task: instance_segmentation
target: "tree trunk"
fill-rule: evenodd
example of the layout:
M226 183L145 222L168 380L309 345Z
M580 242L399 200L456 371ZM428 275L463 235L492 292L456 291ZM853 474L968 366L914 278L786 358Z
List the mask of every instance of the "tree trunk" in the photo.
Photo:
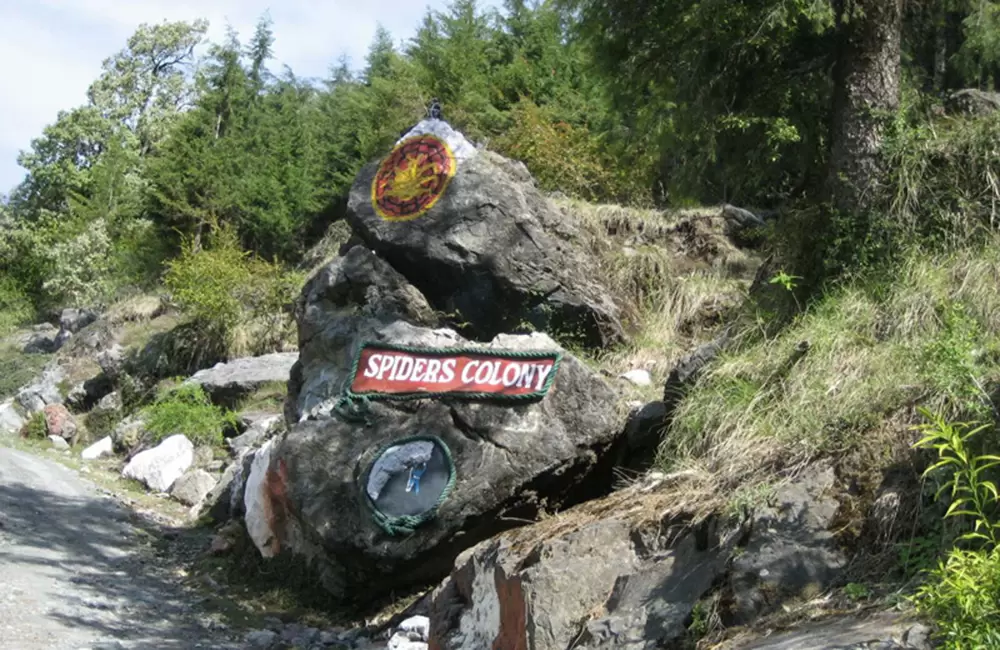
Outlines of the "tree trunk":
M878 197L878 186L885 170L880 156L886 123L899 105L900 89L902 0L836 0L835 6L837 10L839 38L831 132L830 164L827 184L829 196L835 208L843 213L855 214L867 211L875 205Z

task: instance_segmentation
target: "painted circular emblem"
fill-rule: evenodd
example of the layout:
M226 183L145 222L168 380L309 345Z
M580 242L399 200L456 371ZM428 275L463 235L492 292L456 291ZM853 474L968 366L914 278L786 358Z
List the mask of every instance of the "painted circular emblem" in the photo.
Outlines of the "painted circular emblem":
M378 215L386 221L406 221L418 218L431 209L443 194L456 169L455 157L446 143L432 135L416 135L398 144L380 165L372 183L372 203Z

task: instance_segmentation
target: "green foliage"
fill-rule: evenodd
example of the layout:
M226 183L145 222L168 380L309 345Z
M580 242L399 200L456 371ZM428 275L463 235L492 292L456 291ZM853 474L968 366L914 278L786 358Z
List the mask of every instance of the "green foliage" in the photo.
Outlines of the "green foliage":
M0 401L13 395L21 388L28 384L37 377L39 373L50 359L52 355L44 354L24 354L19 350L12 347L2 346L0 350Z
M147 429L157 442L172 435L183 434L196 445L202 444L217 445L222 443L224 430L237 426L237 419L235 414L212 404L202 388L197 385L190 384L180 386L173 390L164 394L143 411Z
M940 415L921 407L920 411L927 421L915 427L923 435L914 447L936 450L938 460L924 471L925 478L945 470L948 474L938 490L937 497L949 491L950 504L944 516L969 520L973 529L959 536L958 540L977 544L980 548L971 550L955 548L929 572L928 581L919 588L913 599L920 611L935 621L945 649L992 647L1000 642L1000 608L996 596L1000 586L1000 554L997 531L1000 525L996 520L996 506L1000 497L995 482L989 478L989 470L1000 463L1000 456L977 453L972 444L972 437L991 426L949 422Z
M232 228L221 228L212 234L209 248L199 249L194 242L186 242L179 257L169 262L164 281L174 300L185 314L191 318L208 344L220 347L230 355L239 356L260 354L275 350L289 334L291 320L287 309L303 282L301 274L284 270L281 266L267 262L242 249Z
M941 415L922 407L918 411L929 421L915 427L923 436L914 446L918 448L935 449L939 459L925 470L924 477L942 469L950 470L951 475L938 490L936 498L946 491L950 491L950 505L944 517L970 517L974 524L974 529L960 536L959 540L974 540L985 543L991 548L997 546L998 540L997 530L1000 524L993 521L995 506L1000 499L995 482L988 479L988 470L1000 464L1000 456L984 454L979 456L970 445L970 438L991 426L986 424L971 428L972 424L947 422Z
M867 600L872 595L872 591L868 586L854 582L846 584L844 588L844 593L847 598L853 601Z
M18 326L30 322L34 314L33 305L29 297L13 278L5 275L0 275L0 337Z
M40 411L33 414L23 426L20 435L24 438L35 440L44 440L48 435L47 423L44 414Z

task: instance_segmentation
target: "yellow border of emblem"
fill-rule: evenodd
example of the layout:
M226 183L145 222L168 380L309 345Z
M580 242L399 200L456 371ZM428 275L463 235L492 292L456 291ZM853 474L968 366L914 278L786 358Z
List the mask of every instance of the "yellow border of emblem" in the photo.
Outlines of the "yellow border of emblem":
M446 141L436 135L429 133L424 133L411 136L398 143L381 162L373 178L370 191L372 206L376 213L382 220L392 222L404 222L413 220L422 216L434 207L447 188L457 169L457 161L454 154ZM443 148L451 163L450 169L440 189L427 205L414 214L401 217L389 216L380 209L376 195L377 182L381 174L385 171L386 165L397 151L412 141L428 137L435 139Z

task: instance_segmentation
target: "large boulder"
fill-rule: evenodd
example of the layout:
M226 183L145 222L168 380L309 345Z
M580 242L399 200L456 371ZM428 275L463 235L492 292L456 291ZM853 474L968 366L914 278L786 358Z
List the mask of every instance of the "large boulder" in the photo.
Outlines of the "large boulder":
M725 571L726 564L742 533L742 522L707 519L687 530L687 519L670 514L669 499L646 486L637 486L571 510L551 520L501 535L460 554L450 577L434 592L431 608L431 650L482 650L503 649L562 650L569 648L589 648L642 650L665 647L684 638L691 610Z
M599 282L600 273L583 245L578 219L557 209L535 186L525 166L485 150L477 150L442 120L425 120L409 132L385 159L363 167L350 192L347 220L366 245L397 269L426 296L433 307L466 324L473 337L482 341L529 323L537 330L571 333L588 346L606 346L626 339L616 304Z
M539 399L506 402L444 398L401 402L372 400L362 417L324 417L328 410L311 413L321 419L304 421L257 454L246 490L247 522L257 546L267 557L289 548L317 560L323 584L336 596L364 599L444 576L458 552L545 509L556 509L607 491L611 470L601 462L621 437L622 425L615 417L616 395L603 378L572 356L565 353L557 369L547 365L545 372L557 372L546 395ZM376 475L376 459L387 468L409 458L389 458L398 440L431 434L447 447L454 466L454 486L431 520L397 537L372 513L364 493L373 490L366 472ZM472 348L499 352L560 351L554 341L544 334L500 335L490 344L473 344L447 329L430 330L399 321L367 330L347 349L328 357L327 377L350 377L354 354L363 340L424 348ZM435 480L446 481L445 451L436 456L431 442L425 452L415 448L405 453L424 454ZM405 475L385 469L387 481L405 480ZM400 493L395 507L402 508L406 498Z
M67 408L61 404L54 404L45 407L42 411L45 419L48 435L60 437L67 440L72 438L76 435L78 427L77 423Z
M298 353L275 353L254 357L236 359L226 363L220 363L211 368L200 370L183 383L200 385L214 403L234 409L241 400L267 384L278 382L283 383L288 381L291 369L298 357Z

